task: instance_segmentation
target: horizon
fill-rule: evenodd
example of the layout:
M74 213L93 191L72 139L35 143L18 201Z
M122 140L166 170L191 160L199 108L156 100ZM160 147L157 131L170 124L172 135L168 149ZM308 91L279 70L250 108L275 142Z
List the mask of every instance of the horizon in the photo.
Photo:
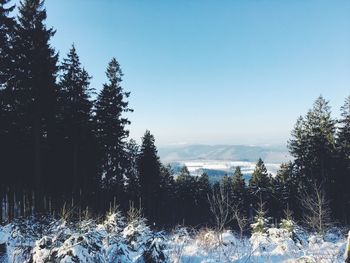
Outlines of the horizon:
M155 135L157 146L164 146L184 143L191 144L201 144L286 145L297 118L311 108L314 101L321 93L330 103L334 117L338 116L340 108L349 92L350 76L350 2L346 1L287 1L282 4L274 1L223 1L218 5L210 1L178 1L174 3L154 1L150 2L110 1L45 1L48 15L47 24L57 30L51 44L60 52L60 61L74 42L83 65L92 77L91 86L98 91L106 80L105 71L108 61L115 56L121 65L124 75L122 86L124 90L131 92L129 103L134 112L127 115L131 121L129 136L139 142L147 128ZM80 10L78 15L74 10Z

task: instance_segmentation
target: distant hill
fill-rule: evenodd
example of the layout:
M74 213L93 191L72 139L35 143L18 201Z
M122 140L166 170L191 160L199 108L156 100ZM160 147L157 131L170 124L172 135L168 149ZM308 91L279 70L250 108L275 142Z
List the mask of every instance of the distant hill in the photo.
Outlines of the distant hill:
M292 159L285 147L254 146L238 145L185 145L183 146L177 146L159 147L158 152L162 161L166 163L179 161L200 160L216 160L256 162L258 158L262 158L267 163L279 163L286 162Z

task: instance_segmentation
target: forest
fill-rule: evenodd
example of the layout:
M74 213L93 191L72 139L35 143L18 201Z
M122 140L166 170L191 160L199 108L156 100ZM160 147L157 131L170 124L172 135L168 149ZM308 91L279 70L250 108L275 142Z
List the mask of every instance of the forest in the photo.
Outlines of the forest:
M233 176L226 176L219 182L211 185L207 174L192 177L185 166L176 176L169 165L162 164L158 156L154 136L147 130L142 138L141 146L129 137L127 114L132 114L133 110L129 105L128 98L133 95L122 87L123 72L117 58L112 58L106 68L105 84L101 87L91 87L90 82L91 77L79 60L78 48L73 45L65 56L59 58L58 51L49 43L56 31L45 23L47 16L43 0L23 0L17 8L8 0L0 0L0 160L1 164L0 215L1 223L10 222L16 218L47 214L54 216L60 215L63 209L70 209L76 219L87 213L98 216L115 207L124 213L137 207L154 227L171 227L179 224L198 227L221 225L239 229L241 218L251 221L262 213L275 222L280 222L286 213L314 230L322 232L330 224L348 224L350 219L350 118L350 96L344 99L344 104L339 106L342 114L334 119L327 100L321 96L316 99L308 112L297 120L287 145L293 158L291 162L282 164L276 176L269 175L262 159L257 160L256 168L249 182L245 182L238 166ZM222 205L237 215L230 220L223 219Z

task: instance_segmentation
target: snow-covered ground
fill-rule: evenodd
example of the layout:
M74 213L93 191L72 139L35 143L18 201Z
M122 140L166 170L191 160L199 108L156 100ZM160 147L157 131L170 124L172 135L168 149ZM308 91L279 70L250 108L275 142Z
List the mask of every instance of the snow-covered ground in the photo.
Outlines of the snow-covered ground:
M2 262L20 263L31 262L35 263L54 262L63 262L67 263L78 262L124 263L139 262L209 263L216 262L258 262L344 262L344 254L346 247L346 235L344 231L336 228L329 230L323 237L308 232L297 226L292 232L282 228L268 228L265 233L256 233L241 238L236 234L228 230L222 234L222 241L219 242L217 233L209 229L195 230L179 227L169 232L155 232L148 227L145 220L139 217L134 217L126 220L118 213L111 213L103 220L99 222L91 219L86 219L75 223L64 220L55 220L46 218L19 220L0 228L0 243L7 245L6 253L0 249L0 254L3 253Z
M203 169L214 170L218 170L223 171L229 173L233 173L236 167L240 167L243 175L248 175L252 174L255 168L256 163L252 162L238 161L233 161L213 160L195 160L191 161L178 162L187 167L190 173L194 175L199 175ZM266 163L265 165L269 173L275 175L280 166L280 163Z

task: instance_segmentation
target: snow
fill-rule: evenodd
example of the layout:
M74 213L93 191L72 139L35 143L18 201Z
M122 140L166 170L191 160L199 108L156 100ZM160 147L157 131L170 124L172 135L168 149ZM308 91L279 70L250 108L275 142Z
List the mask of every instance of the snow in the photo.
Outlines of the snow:
M189 171L192 175L198 175L203 169L214 170L218 170L228 172L234 172L235 167L240 167L242 174L247 175L252 174L257 164L253 162L239 161L234 161L212 160L204 160L206 161L198 160L189 161L179 162L187 167ZM280 167L280 164L272 163L266 163L265 165L269 173L275 175L277 171Z
M262 231L255 232L251 235L240 238L235 232L227 230L220 234L211 229L202 229L198 230L181 227L176 227L173 231L163 232L152 230L147 224L146 220L140 217L127 220L119 213L115 212L107 215L105 220L98 222L92 219L88 219L77 222L70 222L60 219L24 219L15 221L5 226L0 226L0 244L7 244L7 254L0 258L0 262L42 263L47 262L62 262L66 263L77 262L94 262L107 263L111 262L130 263L158 262L191 263L234 262L238 263L249 262L259 263L266 262L315 262L319 263L338 262L344 262L347 248L347 233L339 228L330 229L322 236L308 232L291 221L284 221L278 228L268 227Z

